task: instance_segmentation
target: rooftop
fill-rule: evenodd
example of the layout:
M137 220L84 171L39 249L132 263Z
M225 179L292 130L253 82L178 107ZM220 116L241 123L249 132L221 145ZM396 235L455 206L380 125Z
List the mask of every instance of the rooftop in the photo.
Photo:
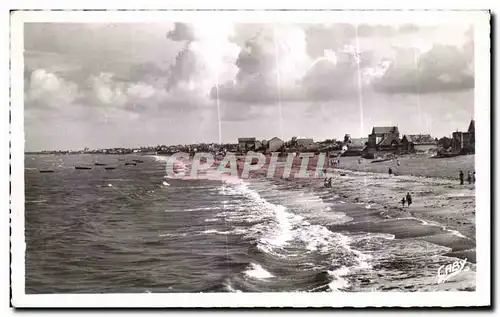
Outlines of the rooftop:
M238 138L238 141L241 142L252 142L256 141L256 138L254 137L244 137L242 138Z
M407 140L415 144L436 144L435 138L434 140L431 136L432 135L426 134L418 134L414 135L406 135Z
M386 134L390 133L399 132L397 126L388 126L384 127L373 127L372 133L377 134Z

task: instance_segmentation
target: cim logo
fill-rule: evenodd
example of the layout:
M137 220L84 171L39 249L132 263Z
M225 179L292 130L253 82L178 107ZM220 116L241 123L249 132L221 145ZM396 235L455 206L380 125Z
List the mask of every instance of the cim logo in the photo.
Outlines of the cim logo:
M438 270L438 284L443 283L448 280L448 279L457 275L461 272L462 272L464 268L467 261L466 257L465 259L456 261L451 264L445 265L440 266Z

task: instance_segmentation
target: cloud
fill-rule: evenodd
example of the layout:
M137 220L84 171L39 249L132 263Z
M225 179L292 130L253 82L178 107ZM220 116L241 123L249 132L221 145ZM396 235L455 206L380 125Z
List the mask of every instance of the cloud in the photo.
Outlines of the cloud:
M304 77L302 83L305 94L307 100L321 101L337 99L341 98L347 95L351 95L359 88L357 85L357 69L356 62L353 55L347 52L340 52L335 55L335 59L331 58L324 58L315 63Z
M453 91L470 89L474 87L474 76L471 70L467 55L465 52L454 46L442 45L436 44L427 52L422 54L415 48L399 49L395 58L382 76L378 79L374 81L374 88L379 91L389 93L431 93L445 91ZM418 70L415 58L417 55L418 61Z
M97 76L92 76L89 80L91 87L91 93L86 95L87 102L96 106L107 109L117 109L134 113L147 113L154 116L162 113L166 113L171 116L193 111L206 107L209 101L204 93L198 91L196 86L190 86L189 83L181 83L167 90L164 86L153 85L143 82L123 82L115 79L112 74L103 73Z
M355 28L353 24L341 23L335 23L330 25L320 24L315 24L307 25L306 28L307 54L312 58L322 57L325 50L332 50L337 51L341 49L346 45L350 43L353 38L355 38Z
M218 87L213 87L211 91L212 98L219 98L223 100L235 102L266 104L273 104L283 101L321 100L338 98L351 91L351 79L354 75L356 70L348 53L344 52L337 53L333 50L324 49L321 55L313 59L308 53L308 49L307 32L302 26L292 25L261 25L252 32L240 28L239 31L249 38L245 41L238 41L241 50L236 61L238 69L236 77L232 80L224 83Z
M341 99L357 93L358 87L357 78L356 51L353 46L356 33L354 25L341 23L291 25L269 24L228 24L215 22L210 25L177 23L169 26L163 24L163 43L155 43L159 47L176 47L178 52L165 55L164 61L143 59L149 54L140 50L141 63L117 61L96 65L108 65L101 71L95 66L90 69L85 62L74 58L78 50L89 51L81 46L70 47L68 55L64 55L64 46L38 40L27 46L32 49L36 48L51 49L58 53L43 53L43 58L33 50L26 52L30 70L42 68L60 78L71 78L85 96L81 99L93 106L119 109L135 112L170 109L174 113L178 109L213 107L216 100L243 103L267 105L291 101L321 101ZM415 82L411 72L411 57L400 48L393 57L376 51L363 49L358 55L362 84L384 92L415 92ZM468 64L458 76L451 70L455 65L439 62L433 71L433 60L458 56L450 50L443 52L429 52L420 58L421 92L455 89L469 85L473 71L473 41L469 40L462 49L467 56ZM89 32L99 31L113 38L113 43L127 43L128 39L122 35L131 30L131 26L79 26L69 25L66 33L61 34L52 25L42 25L44 31L54 35L56 40L66 39L71 35L77 35L87 39ZM370 40L415 33L421 31L416 25L359 25L358 36ZM154 40L159 39L157 25L138 28L144 37ZM116 48L104 43L105 55L119 52ZM441 85L425 84L429 77ZM37 30L29 27L31 33L42 35ZM99 35L96 40L101 43L105 36ZM146 47L153 47L148 41Z
M170 68L168 85L168 89L172 89L184 87L190 87L191 90L195 89L202 94L209 95L212 87L219 81L224 81L230 78L234 77L236 70L235 63L239 49L237 45L229 40L233 33L233 25L215 22L208 25L186 24L176 23L174 29L167 34L168 38L174 41L181 41L185 43L183 48L177 55L174 62Z
M189 25L187 24L177 22L174 26L173 30L167 33L167 38L168 38L174 41L186 41L191 42L195 40L196 40L194 29Z
M362 24L358 26L358 30L357 32L358 36L363 37L391 37L395 36L399 34L398 29L398 28L391 25L374 25Z
M33 71L29 77L29 81L25 81L27 85L25 88L25 104L27 108L32 108L55 109L66 106L72 103L82 95L75 83L71 82L43 69L39 69L34 71ZM25 79L29 75L25 73Z
M399 26L399 33L414 33L419 31L420 29L417 25L409 23L405 24L403 24Z

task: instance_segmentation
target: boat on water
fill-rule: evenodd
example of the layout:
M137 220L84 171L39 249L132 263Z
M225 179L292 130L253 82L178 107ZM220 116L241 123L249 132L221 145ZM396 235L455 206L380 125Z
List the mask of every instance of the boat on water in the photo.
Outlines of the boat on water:
M80 170L90 170L93 168L89 167L77 166L75 166L75 169Z
M437 159L440 158L446 158L455 157L461 155L458 153L441 153L434 156L429 157L432 158Z
M131 162L127 162L125 163L126 167L128 165L135 166L138 164Z
M43 173L52 173L55 171L51 170L41 170L38 172Z
M116 169L116 167L105 167L105 170L112 170Z
M93 165L98 166L105 166L108 164L102 163L96 163Z
M391 158L385 158L383 159L377 159L370 162L372 163L376 163L380 162L389 161L393 159Z
M134 159L133 161L137 163L144 163L144 161L142 160Z

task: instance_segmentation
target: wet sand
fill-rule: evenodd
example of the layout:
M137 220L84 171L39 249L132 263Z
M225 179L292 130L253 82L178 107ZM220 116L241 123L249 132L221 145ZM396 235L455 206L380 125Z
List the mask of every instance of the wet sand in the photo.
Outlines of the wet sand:
M433 243L451 248L453 256L460 257L467 256L469 261L475 262L475 190L474 185L461 185L455 181L450 180L408 176L391 176L382 174L341 170L333 170L332 190L339 194L347 202L358 202L370 207L367 212L373 209L382 210L381 215L389 219L379 222L372 222L349 224L345 226L357 226L361 229L373 232L388 233L394 234L396 238L420 238ZM403 208L400 202L407 192L411 193L413 202L411 206ZM323 187L323 181L318 179L311 186ZM443 227L457 232L450 235L448 231L443 231Z

